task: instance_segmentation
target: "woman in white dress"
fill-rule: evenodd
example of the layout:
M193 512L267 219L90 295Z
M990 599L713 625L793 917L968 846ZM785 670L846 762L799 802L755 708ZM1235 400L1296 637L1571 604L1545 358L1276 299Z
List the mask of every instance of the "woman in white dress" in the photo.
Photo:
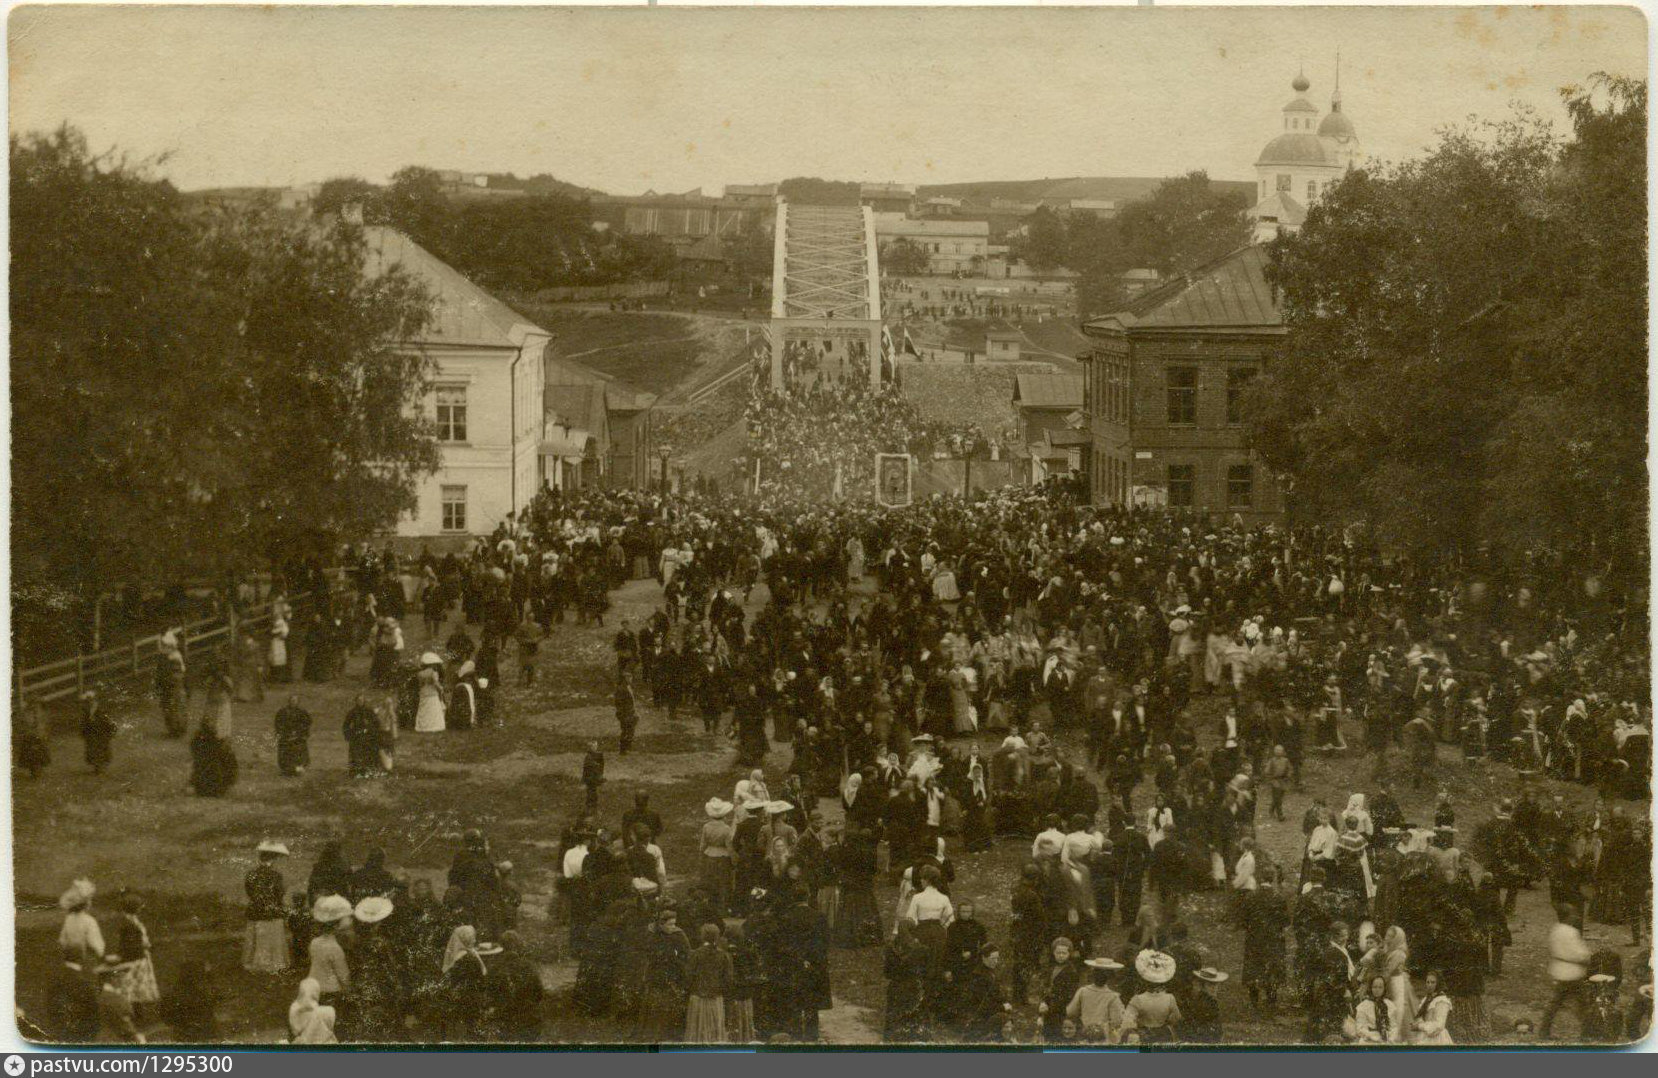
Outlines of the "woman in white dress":
M1343 829L1348 829L1348 821L1353 821L1351 829L1355 829L1365 836L1367 840L1373 838L1373 823L1367 808L1365 795L1361 793L1353 793L1342 814Z
M1389 996L1395 1011L1402 1019L1395 1027L1394 1043L1405 1042L1409 1017L1416 1013L1418 1003L1407 967L1409 955L1407 938L1403 929L1396 925L1389 928L1383 939L1380 972L1387 979Z
M854 583L859 582L863 579L865 572L865 552L860 538L855 535L848 539L845 547L848 558L848 580Z
M1411 1040L1416 1045L1451 1045L1455 1042L1446 1028L1453 1001L1440 988L1440 978L1437 971L1430 971L1425 975L1422 999L1415 1013L1414 1030Z
M446 728L446 710L441 675L436 667L428 665L422 668L418 675L419 696L415 722L415 732L426 733L443 732Z

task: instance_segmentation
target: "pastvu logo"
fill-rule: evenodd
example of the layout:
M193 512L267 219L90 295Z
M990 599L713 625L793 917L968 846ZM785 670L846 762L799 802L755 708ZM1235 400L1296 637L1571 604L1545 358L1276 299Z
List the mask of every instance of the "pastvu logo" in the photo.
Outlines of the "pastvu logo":
M20 1055L10 1053L4 1060L4 1072L12 1078L16 1078L24 1072L26 1064Z

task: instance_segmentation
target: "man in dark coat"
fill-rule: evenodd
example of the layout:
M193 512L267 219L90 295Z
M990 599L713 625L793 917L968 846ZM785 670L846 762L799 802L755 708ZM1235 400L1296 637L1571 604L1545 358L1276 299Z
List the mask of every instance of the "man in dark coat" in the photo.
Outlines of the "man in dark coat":
M821 912L809 905L805 894L798 894L791 905L777 916L777 928L782 944L780 957L784 959L784 983L777 986L784 1013L785 1031L805 1043L819 1040L819 1012L832 1007L827 924Z
M605 780L604 775L605 761L597 740L589 743L589 750L584 758L581 780L586 792L585 803L585 812L592 813L598 808L599 791Z
M291 695L286 705L276 713L274 720L278 768L283 775L292 777L303 774L309 764L308 739L312 724L312 717L299 704L297 696Z
M637 712L636 701L629 671L623 671L618 676L614 699L615 712L619 728L619 753L626 756L632 746L637 725Z

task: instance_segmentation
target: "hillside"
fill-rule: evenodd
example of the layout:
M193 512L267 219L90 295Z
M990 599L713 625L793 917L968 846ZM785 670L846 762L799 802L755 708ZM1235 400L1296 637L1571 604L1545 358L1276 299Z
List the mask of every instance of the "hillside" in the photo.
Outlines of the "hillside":
M1123 202L1148 197L1164 179L1159 177L1073 177L1024 180L989 181L923 186L918 189L918 196L959 198L974 202L987 202L995 198L1023 202L1034 202L1049 199L1105 199ZM1223 192L1237 191L1249 198L1256 189L1251 181L1217 180L1213 182Z

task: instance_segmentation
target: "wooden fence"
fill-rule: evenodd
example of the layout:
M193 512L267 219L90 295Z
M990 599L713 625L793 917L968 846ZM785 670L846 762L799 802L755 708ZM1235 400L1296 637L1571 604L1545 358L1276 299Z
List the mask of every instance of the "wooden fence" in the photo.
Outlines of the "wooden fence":
M13 702L16 707L26 700L48 703L76 696L90 685L102 688L135 682L141 685L154 674L161 633L133 640L128 644L27 669L14 671ZM232 612L185 624L180 637L187 664L202 656L228 657L237 632L248 630L262 633L270 624L272 603L263 603L242 614ZM297 610L309 605L315 594L302 593L289 599L290 606Z
M536 291L535 299L544 302L590 302L623 299L638 299L664 296L669 294L670 286L668 281L646 281L607 285L555 287Z

